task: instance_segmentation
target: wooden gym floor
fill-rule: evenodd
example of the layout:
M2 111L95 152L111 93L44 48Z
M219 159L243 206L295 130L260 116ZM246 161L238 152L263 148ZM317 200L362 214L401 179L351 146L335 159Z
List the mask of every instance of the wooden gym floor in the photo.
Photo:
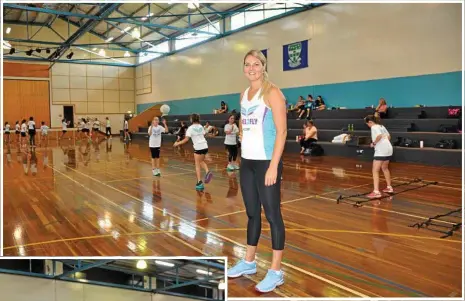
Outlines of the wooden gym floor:
M160 178L151 176L149 149L146 142L133 142L126 146L117 137L111 141L88 144L65 140L60 146L55 140L46 148L37 148L34 155L38 158L37 172L33 175L30 166L31 152L18 152L16 144L4 150L4 246L3 251L6 256L200 256L228 256L229 265L244 256L247 220L242 201L239 182L240 172L226 172L226 153L222 148L210 149L208 163L215 175L203 192L194 191L195 177L191 142L181 151L176 151L166 142L161 152L162 174ZM355 207L350 203L363 198L346 199L337 204L337 196L367 192L372 189L371 162L336 157L301 158L296 154L285 154L282 193L282 210L286 228L286 243L283 265L285 284L271 293L258 295L253 286L264 277L271 260L271 239L267 220L262 214L263 230L258 251L258 275L228 281L229 297L272 296L303 297L376 296L387 297L458 297L462 295L462 229L447 238L439 238L444 234L423 228L418 229L408 226L433 216L461 208L462 182L460 169L392 163L391 168L394 184L402 184L419 177L426 181L438 181L437 185L422 187L423 183L413 183L395 188L398 192L410 189L391 198L363 203L361 207ZM462 219L462 212L437 220L430 228L446 231Z

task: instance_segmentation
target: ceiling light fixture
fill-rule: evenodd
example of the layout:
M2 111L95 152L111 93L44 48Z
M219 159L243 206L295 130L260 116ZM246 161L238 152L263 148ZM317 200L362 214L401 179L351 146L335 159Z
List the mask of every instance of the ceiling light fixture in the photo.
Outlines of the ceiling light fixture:
M130 57L130 55L128 51L126 51L124 55L124 57Z
M109 42L113 40L114 38L115 37L110 37L106 39L106 42Z
M9 26L6 30L6 34L9 34L11 32L11 28Z
M198 269L195 271L199 274L210 275L211 277L212 273L212 272L205 271L205 270Z
M136 265L137 269L145 269L147 268L147 264L145 260L139 260Z
M140 38L140 32L138 28L134 28L134 30L132 30L131 35L132 37L137 39Z
M155 262L157 265L161 265L169 267L174 267L175 265L175 264L168 262L163 261L155 260Z

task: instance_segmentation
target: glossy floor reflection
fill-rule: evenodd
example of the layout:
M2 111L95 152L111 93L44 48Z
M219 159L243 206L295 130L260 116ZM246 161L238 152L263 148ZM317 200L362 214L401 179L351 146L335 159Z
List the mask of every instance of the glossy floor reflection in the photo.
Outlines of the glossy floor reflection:
M226 152L220 148L210 150L208 162L215 175L203 192L195 191L195 176L191 144L179 152L166 143L162 150L162 177L152 177L147 143L137 141L127 145L115 139L89 144L77 144L73 141L51 142L49 147L21 151L14 145L4 148L4 256L124 256L141 255L228 256L230 265L243 256L245 252L247 219L242 202L239 182L240 172L226 172ZM367 203L359 209L347 204L335 204L339 194L346 195L368 191L372 188L371 162L336 157L301 158L296 154L286 154L284 160L284 179L282 193L282 209L287 231L283 267L286 283L272 293L259 295L263 297L278 296L300 297L373 296L393 297L408 296L461 296L461 231L446 239L439 238L442 234L424 229L415 229L407 226L433 216L461 207L462 182L460 169L392 163L394 185L418 177L440 184L405 192L388 199ZM264 276L270 264L272 250L268 223L263 215L263 231L258 251L258 275L229 281L229 297L259 296L253 288ZM447 226L455 222L448 217L441 225Z

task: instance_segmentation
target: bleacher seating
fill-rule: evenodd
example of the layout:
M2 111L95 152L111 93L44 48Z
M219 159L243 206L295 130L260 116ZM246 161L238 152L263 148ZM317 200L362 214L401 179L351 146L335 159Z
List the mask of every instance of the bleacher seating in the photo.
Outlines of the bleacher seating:
M392 143L400 137L408 138L424 142L424 148L417 148L395 147L394 156L394 161L401 162L411 162L432 165L462 166L462 133L440 133L439 129L441 125L454 126L458 125L458 119L447 118L447 107L427 107L423 108L389 108L388 117L381 122L388 129L392 137ZM359 136L370 136L370 131L362 119L367 115L373 113L373 108L362 109L332 110L318 111L312 112L312 119L318 129L319 144L324 148L326 156L362 157L370 161L373 155L373 150L366 146L350 147L343 144L331 144L332 138L347 130L349 123L355 128L353 134ZM288 113L288 134L285 152L299 153L300 147L295 138L302 133L302 128L305 120L296 120L295 113ZM208 121L219 129L219 137L208 138L210 145L223 145L224 139L224 127L228 115L203 114L200 119L202 124ZM188 122L189 116L185 115L172 115L166 117L169 127L177 129L180 125L180 121ZM438 149L434 148L435 144L442 139L455 140L457 148L452 150ZM136 137L147 138L147 127L139 127L139 133L135 133ZM175 141L174 135L164 135L164 141Z

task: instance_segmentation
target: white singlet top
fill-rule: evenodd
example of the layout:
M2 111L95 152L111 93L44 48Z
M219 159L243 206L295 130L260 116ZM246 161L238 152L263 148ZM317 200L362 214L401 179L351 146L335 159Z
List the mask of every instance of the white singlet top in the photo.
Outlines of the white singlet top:
M271 108L266 105L262 97L259 97L261 90L257 91L253 98L249 101L247 98L249 88L247 88L241 101L241 120L242 130L241 153L241 157L250 160L271 160L274 148L276 136L276 128L273 119Z

